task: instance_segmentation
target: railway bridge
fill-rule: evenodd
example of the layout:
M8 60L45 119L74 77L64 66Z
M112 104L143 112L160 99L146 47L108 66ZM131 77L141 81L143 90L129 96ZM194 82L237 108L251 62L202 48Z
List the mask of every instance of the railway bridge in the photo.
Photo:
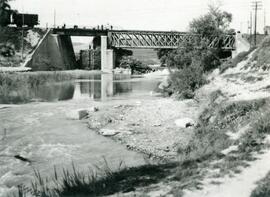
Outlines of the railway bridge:
M101 29L93 29L79 28L76 27L72 28L55 28L50 30L50 34L54 36L57 43L53 45L64 49L58 49L69 55L65 55L67 60L74 49L69 50L70 46L72 47L70 36L83 36L99 38L101 40L100 44L101 48L101 65L102 71L107 72L111 72L114 66L114 55L113 48L138 48L161 49L175 49L181 46L184 41L189 40L194 40L201 36L196 34L190 34L185 32L169 31L154 31L132 30L123 30ZM214 37L208 40L208 44L209 48L213 48L220 47L226 51L234 51L236 48L236 36L233 34L230 34L221 36L217 37ZM52 48L55 50L55 47Z
M82 36L101 37L101 65L102 71L108 72L112 71L114 65L114 61L113 48L139 48L162 49L175 49L181 46L182 43L187 40L193 40L200 36L195 34L189 34L185 32L167 31L153 31L131 30L112 30L104 29L106 30L96 29L67 28L56 28L52 30L53 34L69 36ZM210 48L220 47L224 50L230 51L235 50L235 34L229 34L218 37L214 37L210 40L208 44Z

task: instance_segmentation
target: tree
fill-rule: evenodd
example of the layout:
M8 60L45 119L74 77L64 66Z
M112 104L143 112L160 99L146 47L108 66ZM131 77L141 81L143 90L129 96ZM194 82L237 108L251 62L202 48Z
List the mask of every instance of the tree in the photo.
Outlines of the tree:
M169 53L173 51L173 49L157 49L156 52L157 50L157 55L162 65L165 65L166 64L166 60Z
M189 26L190 31L189 33L195 35L199 35L190 40L183 41L178 49L170 51L166 51L162 50L158 51L162 63L166 62L167 66L180 69L191 65L195 61L201 65L204 71L208 71L215 68L220 65L220 56L222 52L221 45L216 48L211 49L208 47L209 41L214 37L218 37L222 38L223 35L230 32L229 25L232 20L232 16L229 12L222 11L217 7L213 6L209 6L209 10L208 13L192 21Z
M113 51L114 49L115 57L115 63L117 67L120 66L121 62L121 61L123 58L124 57L131 56L133 55L133 51L121 48L114 48Z
M202 16L197 19L195 19L191 22L189 27L190 31L189 31L191 39L183 40L180 45L178 49L174 50L168 52L160 50L158 54L161 55L161 60L166 62L168 68L172 68L170 74L171 85L169 88L178 95L182 98L193 98L195 90L202 86L206 81L204 77L204 73L212 70L216 68L221 65L220 55L222 51L221 44L216 48L209 48L209 42L215 37L219 37L220 40L222 40L223 35L229 33L229 25L232 20L232 15L226 12L222 11L217 7L209 6L209 12Z
M0 27L7 26L9 24L10 16L10 8L9 1L11 0L0 0Z
M213 36L220 36L221 34L228 33L229 29L229 26L232 21L232 14L229 13L225 11L221 11L218 7L213 6L209 6L209 12L206 14L202 16L197 19L195 19L190 23L189 28L191 33L198 34L205 38L210 38Z

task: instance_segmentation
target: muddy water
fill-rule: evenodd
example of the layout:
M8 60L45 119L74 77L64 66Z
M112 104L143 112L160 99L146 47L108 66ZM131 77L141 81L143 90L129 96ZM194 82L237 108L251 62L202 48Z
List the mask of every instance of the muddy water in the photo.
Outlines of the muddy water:
M141 98L150 97L150 92L156 87L158 80L151 80L124 78L116 78L111 75L102 76L95 76L89 79L79 79L74 82L68 82L61 85L57 84L53 84L39 91L37 99L41 99L47 102L36 102L20 105L13 105L0 109L0 196L4 196L5 193L13 191L16 185L24 183L28 184L33 177L33 169L39 170L43 176L48 176L52 175L54 166L60 170L63 168L71 168L72 161L80 171L88 171L88 168L96 165L104 166L104 157L112 169L118 168L119 163L123 161L128 166L135 166L145 164L144 156L128 150L125 147L114 142L110 139L99 135L87 128L86 122L82 121L69 119L69 113L75 109L96 106L102 107L108 100L117 104L122 103L123 100L133 102ZM22 161L13 157L19 155L30 160L31 163ZM71 86L66 89L66 85ZM64 85L65 89L61 89Z

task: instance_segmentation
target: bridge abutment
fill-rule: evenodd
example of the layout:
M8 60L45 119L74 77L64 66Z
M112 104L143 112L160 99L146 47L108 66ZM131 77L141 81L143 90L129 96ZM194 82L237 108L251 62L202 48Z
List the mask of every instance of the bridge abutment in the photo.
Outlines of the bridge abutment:
M101 36L101 71L104 72L108 73L112 73L114 66L114 53L112 49L108 49L107 46L108 46L107 41L107 36Z
M34 70L66 70L75 69L77 65L76 66L76 61L71 39L70 36L62 35L56 35L51 33L51 31L45 35L45 36L39 45L35 50L31 56L30 59L25 66L30 67Z

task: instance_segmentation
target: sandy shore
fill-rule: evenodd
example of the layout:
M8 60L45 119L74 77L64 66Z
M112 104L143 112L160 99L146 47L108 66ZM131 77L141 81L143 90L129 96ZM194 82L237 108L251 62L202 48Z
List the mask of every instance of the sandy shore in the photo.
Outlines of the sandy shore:
M147 154L150 158L159 158L173 160L177 158L177 147L188 142L192 133L192 128L182 128L176 125L175 121L183 118L196 119L198 114L198 105L194 100L178 101L168 98L153 97L152 99L136 100L132 100L114 103L104 106L98 112L93 112L89 115L88 124L90 128L102 135L108 136L124 145L128 148L134 150Z

